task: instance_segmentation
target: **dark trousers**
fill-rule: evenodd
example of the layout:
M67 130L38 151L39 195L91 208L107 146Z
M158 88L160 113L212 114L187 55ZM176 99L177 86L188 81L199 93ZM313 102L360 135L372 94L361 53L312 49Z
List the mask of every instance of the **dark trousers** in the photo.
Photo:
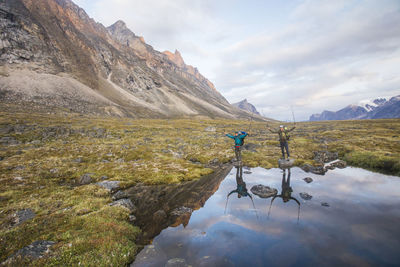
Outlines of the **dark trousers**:
M235 153L236 159L237 161L241 161L241 146L235 146Z
M286 148L287 157L291 157L290 156L288 145L288 142L286 141L282 142L280 142L280 145L282 153L282 157L285 158L285 154L284 151Z

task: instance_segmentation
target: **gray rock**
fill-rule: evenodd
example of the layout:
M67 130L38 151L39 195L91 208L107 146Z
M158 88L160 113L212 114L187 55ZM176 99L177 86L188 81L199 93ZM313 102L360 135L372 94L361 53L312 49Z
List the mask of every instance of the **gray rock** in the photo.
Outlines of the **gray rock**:
M132 222L136 221L136 217L133 215L129 215L129 221Z
M243 171L244 174L252 174L252 172L250 171Z
M153 215L153 220L157 223L161 223L167 219L167 215L164 210L160 210L156 211Z
M314 160L321 163L325 163L338 159L338 154L337 152L321 151L315 151L314 154Z
M329 164L327 167L331 168L335 169L333 168L338 168L342 169L347 167L347 163L346 162L342 160L337 160L339 161L335 161Z
M309 164L306 164L301 167L301 170L302 168L305 172L309 172L320 175L324 175L326 173L326 169L322 166L317 166L315 167Z
M82 175L79 179L78 183L81 185L91 184L90 183L92 182L92 177L90 177L94 174L90 173L89 173Z
M101 176L100 179L100 180L104 180L108 179L108 176L104 175L105 176Z
M121 206L126 208L132 213L136 212L137 208L134 205L130 199L126 198L122 199L120 199L109 204L111 206Z
M278 164L281 169L288 168L292 167L294 164L295 160L293 159L288 159L290 160L284 159L279 159L278 162Z
M204 131L209 132L216 132L216 127L210 126L209 126L205 128Z
M330 205L326 202L322 202L321 205L322 206L326 207L330 207Z
M25 222L34 218L35 216L35 214L33 210L28 208L29 209L23 209L16 212L12 215L12 224L13 226L17 226Z
M187 264L185 259L179 258L175 258L168 260L168 261L165 266L166 267L188 267L189 265Z
M5 145L16 145L20 143L21 142L17 141L14 137L3 137L1 138L0 139L0 144Z
M31 144L37 145L41 143L41 141L39 140L34 140L30 142L32 143Z
M307 193L303 192L302 192L298 194L300 195L300 197L305 200L311 200L312 198L312 196Z
M265 186L260 184L252 187L251 190L252 193L257 195L261 198L268 198L274 196L278 193L278 190L274 188L270 188L269 186Z
M117 191L112 197L113 200L117 200L125 198L128 198L128 194L123 191Z
M115 192L116 191L120 188L119 183L120 185L120 181L102 181L95 184L97 184L97 185L106 189L111 192Z
M167 260L167 258L165 254L154 241L154 243L150 245L148 245L136 256L135 261L129 266L131 267L160 266L164 266Z
M13 255L11 256L4 262L1 264L8 265L13 265L14 260L21 257L22 258L37 259L42 258L45 254L49 253L49 251L50 247L54 245L56 243L53 241L36 241L31 244L19 250Z
M54 169L50 169L50 173L54 174L59 172L60 171L56 168L52 168Z
M307 177L303 179L306 183L310 183L314 180L310 177Z

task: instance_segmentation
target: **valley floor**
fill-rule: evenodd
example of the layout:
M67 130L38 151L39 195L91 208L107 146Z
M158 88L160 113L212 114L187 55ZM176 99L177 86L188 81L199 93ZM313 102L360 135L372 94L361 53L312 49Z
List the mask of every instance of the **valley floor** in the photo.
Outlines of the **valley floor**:
M109 190L95 184L102 181L119 181L118 188L122 189L142 185L168 184L194 180L211 173L222 164L229 163L234 156L232 139L227 138L224 133L232 133L236 130L248 131L251 135L246 138L243 159L244 166L269 168L277 167L277 159L281 156L276 135L267 130L266 123L253 122L250 130L248 121L211 120L207 119L147 120L135 120L124 118L103 118L64 113L20 113L8 112L1 109L0 118L0 262L4 262L22 248L38 240L55 242L46 257L36 259L36 265L94 265L121 266L133 261L137 249L136 240L141 230L132 221L132 211L122 205L109 206L113 201ZM386 120L340 121L297 123L297 127L291 135L290 148L296 165L312 164L319 165L314 160L314 151L338 152L340 158L352 165L400 176L400 119ZM27 257L15 257L7 264L23 264ZM277 123L268 126L277 127Z

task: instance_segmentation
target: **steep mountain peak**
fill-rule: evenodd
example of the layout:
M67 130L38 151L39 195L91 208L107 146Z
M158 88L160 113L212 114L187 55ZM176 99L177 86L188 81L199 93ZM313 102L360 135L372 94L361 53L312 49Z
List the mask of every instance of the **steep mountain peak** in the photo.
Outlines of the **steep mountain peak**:
M255 114L260 115L260 114L255 107L255 106L248 102L247 99L245 99L243 100L233 104L232 105L237 107L248 112Z
M130 31L127 26L125 22L121 20L116 21L115 23L108 27L109 31L115 32L118 31Z
M168 50L163 52L168 58L170 60L178 66L182 68L185 66L185 63L179 51L176 49L174 53L173 53L169 51Z

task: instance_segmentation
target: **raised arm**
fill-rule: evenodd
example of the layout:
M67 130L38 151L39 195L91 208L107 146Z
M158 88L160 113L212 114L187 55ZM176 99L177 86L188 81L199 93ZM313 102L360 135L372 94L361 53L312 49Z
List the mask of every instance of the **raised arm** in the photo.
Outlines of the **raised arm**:
M229 134L224 134L228 137L234 139L234 136L233 136Z

